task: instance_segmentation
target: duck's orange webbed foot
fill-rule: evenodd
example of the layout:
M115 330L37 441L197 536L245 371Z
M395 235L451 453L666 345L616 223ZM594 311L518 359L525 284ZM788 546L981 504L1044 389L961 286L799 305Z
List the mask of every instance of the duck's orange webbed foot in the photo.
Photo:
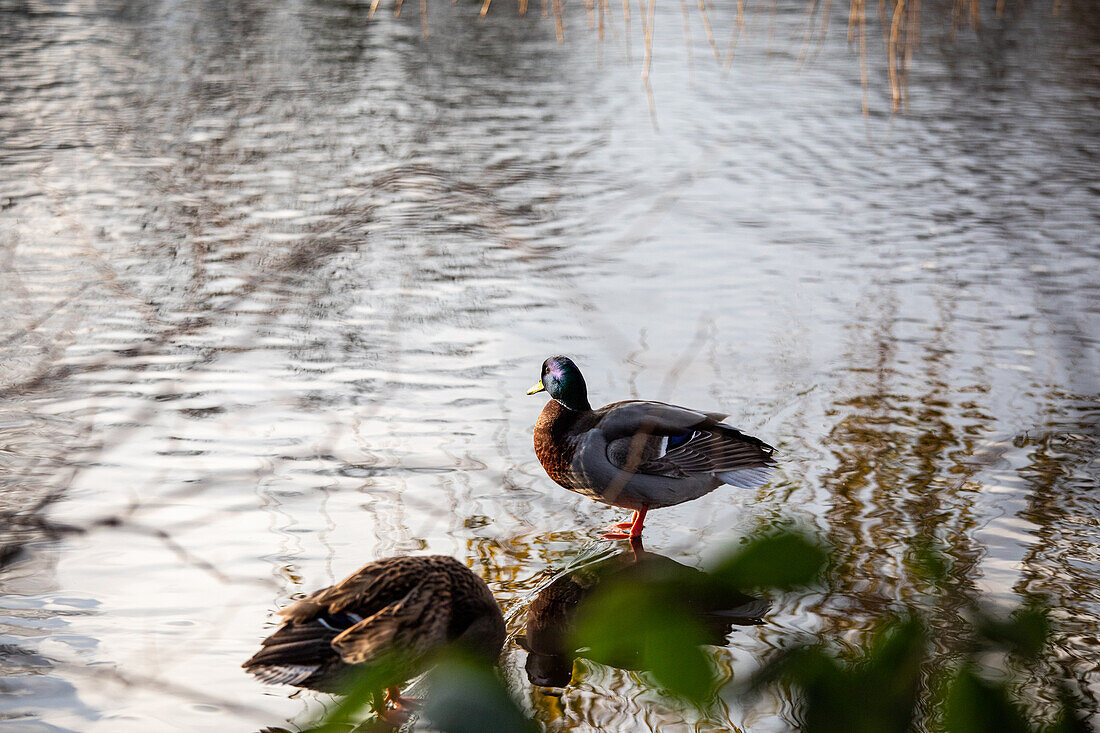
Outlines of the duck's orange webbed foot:
M389 687L386 692L385 701L393 706L397 710L414 710L419 709L423 702L421 699L402 696L400 688L396 687Z
M398 729L407 724L411 716L411 712L405 709L389 708L387 707L377 712L378 718L390 726L394 729Z
M601 536L605 539L635 539L640 538L647 509L643 508L642 510L636 510L630 521L615 523L611 525L614 528L626 529L626 532L618 531L608 531Z
M381 707L375 711L379 719L396 728L404 726L409 720L412 713L423 703L419 699L403 697L399 687L389 687L386 691L384 700Z
M637 512L635 512L629 520L618 522L612 523L610 526L614 528L623 529L628 529L633 526L637 518Z

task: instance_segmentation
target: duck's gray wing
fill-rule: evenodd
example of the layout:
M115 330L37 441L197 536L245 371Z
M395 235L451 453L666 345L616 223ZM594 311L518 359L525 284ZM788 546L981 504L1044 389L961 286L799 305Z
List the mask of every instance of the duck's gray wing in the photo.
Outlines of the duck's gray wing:
M766 481L775 462L772 456L775 448L724 423L716 423L698 426L689 438L639 467L639 471L663 475L690 475L702 473L714 476L724 483L743 488L756 488Z
M646 505L652 507L667 506L700 497L723 483L749 488L759 486L766 480L768 468L774 464L772 447L721 422L722 413L708 413L656 402L631 401L607 406L597 423L579 439L571 468L590 486L600 488L598 499L622 506Z
M655 436L674 436L707 422L716 423L726 416L721 413L708 413L659 402L647 401L625 401L608 405L598 410L599 418L596 426L609 442L621 438L643 434Z
M597 420L590 429L578 437L571 465L579 491L604 502L630 508L671 506L706 494L721 483L712 476L682 474L671 476L642 472L641 467L661 455L669 437L692 434L695 426L711 420L705 413L656 402L631 401L612 404L599 410Z

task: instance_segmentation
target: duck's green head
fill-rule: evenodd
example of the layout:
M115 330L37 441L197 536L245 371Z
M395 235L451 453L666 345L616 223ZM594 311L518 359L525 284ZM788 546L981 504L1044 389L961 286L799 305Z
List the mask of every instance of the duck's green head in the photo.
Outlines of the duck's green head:
M566 356L554 356L545 360L542 366L541 380L526 392L530 395L546 390L551 397L572 411L587 411L591 409L588 399L586 383L578 367Z

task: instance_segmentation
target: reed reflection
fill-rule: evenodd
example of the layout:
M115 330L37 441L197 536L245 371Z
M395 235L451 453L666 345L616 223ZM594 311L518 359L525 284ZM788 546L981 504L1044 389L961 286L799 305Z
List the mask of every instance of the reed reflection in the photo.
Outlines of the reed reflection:
M573 682L573 661L585 653L573 640L578 609L599 590L610 585L633 584L658 584L676 591L678 599L705 632L707 645L723 645L735 626L752 626L761 624L771 605L769 601L711 583L702 583L707 573L645 549L640 539L633 539L628 550L612 554L602 550L602 545L586 549L563 571L537 593L527 608L526 633L517 638L517 643L528 652L524 668L529 681L547 694L558 696ZM612 660L612 666L626 670L645 671L640 650Z

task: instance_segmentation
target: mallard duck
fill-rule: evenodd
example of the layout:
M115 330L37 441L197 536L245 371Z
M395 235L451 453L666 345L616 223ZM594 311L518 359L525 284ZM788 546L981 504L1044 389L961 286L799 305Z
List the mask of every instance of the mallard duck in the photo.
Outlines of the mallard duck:
M722 484L751 489L764 484L774 463L773 447L722 422L726 413L703 412L658 402L632 400L613 403L598 409L590 407L585 380L574 362L563 355L544 360L540 381L526 393L532 395L546 390L552 398L542 410L534 430L534 451L550 478L563 487L609 505L634 510L631 520L614 525L615 530L603 535L609 539L640 537L647 510L675 505L704 496Z
M453 643L472 653L497 659L507 634L501 612L487 584L459 561L447 556L434 556L392 557L369 563L339 583L308 595L279 612L284 619L282 626L262 642L262 649L241 666L264 682L309 688L325 692L342 692L373 665L387 663L386 671L386 695L374 694L375 711L384 717L390 714L385 703L392 702L398 711L411 702L400 697L400 685L421 671L430 653Z

